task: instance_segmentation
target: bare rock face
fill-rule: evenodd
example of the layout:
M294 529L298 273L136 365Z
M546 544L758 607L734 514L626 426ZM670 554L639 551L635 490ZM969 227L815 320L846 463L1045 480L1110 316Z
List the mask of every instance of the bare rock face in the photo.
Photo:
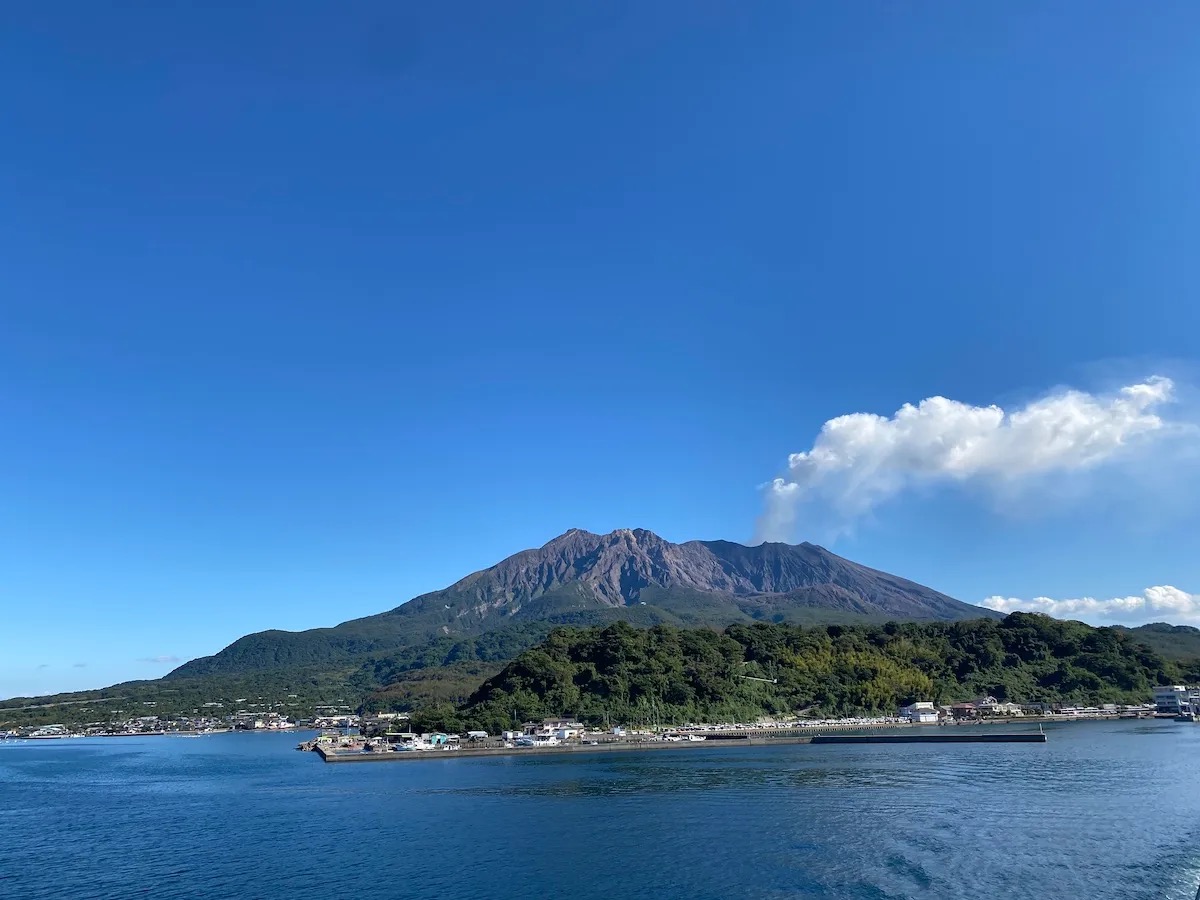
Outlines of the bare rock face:
M855 613L921 619L956 619L988 615L987 611L963 603L918 584L853 563L815 545L762 544L753 548L725 541L672 543L644 529L619 529L603 536L574 528L537 549L521 552L427 597L459 610L460 615L515 615L531 601L571 585L574 597L589 598L599 605L618 608L642 602L648 588L655 588L654 597L673 591L701 592L727 601L732 611L741 608L741 598L755 598L754 609L788 605L788 595L803 594L795 599L806 608L820 607L825 600L831 608Z
M603 536L573 529L537 549L516 554L490 569L469 576L449 588L449 592L468 594L480 604L493 607L509 602L520 602L570 582L577 582L608 606L622 606L638 600L642 589L652 585L663 587L691 587L699 590L733 592L739 587L739 581L724 572L718 561L698 544L673 545L649 531L622 529Z

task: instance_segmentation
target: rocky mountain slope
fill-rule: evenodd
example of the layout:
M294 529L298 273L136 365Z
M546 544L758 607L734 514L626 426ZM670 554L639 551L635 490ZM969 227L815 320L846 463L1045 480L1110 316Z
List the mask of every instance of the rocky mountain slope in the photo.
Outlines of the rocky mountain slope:
M385 652L447 637L466 637L531 622L590 624L621 619L638 624L657 623L724 626L740 622L834 622L860 620L955 620L997 616L989 610L969 605L911 581L854 563L816 545L768 543L753 547L722 541L669 542L650 531L621 529L602 536L574 528L537 549L523 551L440 590L416 598L388 612L321 629L298 632L269 631L243 637L216 655L188 662L167 677L243 672L328 662L362 654Z

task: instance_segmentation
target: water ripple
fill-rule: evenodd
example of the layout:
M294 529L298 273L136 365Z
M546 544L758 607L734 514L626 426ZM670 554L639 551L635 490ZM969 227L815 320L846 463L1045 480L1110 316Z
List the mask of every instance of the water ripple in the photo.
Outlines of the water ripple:
M1200 729L1114 722L1053 728L1047 745L746 747L564 757L449 759L398 765L329 766L291 750L295 736L226 735L194 740L73 741L0 747L0 898L254 898L290 900L357 894L390 897L437 893L508 900L550 890L589 897L798 898L985 900L1040 897L1097 900L1194 900L1200 875L1200 799L1192 769L1200 747Z

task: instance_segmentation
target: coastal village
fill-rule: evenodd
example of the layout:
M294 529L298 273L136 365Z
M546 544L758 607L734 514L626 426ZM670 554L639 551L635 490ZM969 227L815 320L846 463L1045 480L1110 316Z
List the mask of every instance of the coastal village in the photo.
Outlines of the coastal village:
M106 721L67 725L63 724L50 724L0 731L0 739L45 739L75 737L124 737L170 735L190 736L234 732L280 732L314 729L356 729L361 719L347 706L317 707L315 716L304 718L292 718L276 709L284 704L250 703L242 698L232 702L249 706L223 715L214 712L226 706L223 701L215 701L205 704L205 711L196 710L192 715L169 715L145 714Z
M966 726L1021 721L1032 723L1145 718L1181 719L1200 709L1200 690L1176 686L1156 689L1156 702L1136 705L1089 707L1052 707L1048 705L1003 703L989 696L947 705L921 701L900 708L895 715L870 717L766 719L751 723L693 724L638 729L615 726L601 732L569 718L549 718L494 735L476 731L465 734L415 733L407 729L409 717L401 713L386 713L362 718L354 732L328 731L300 744L297 749L318 751L327 762L410 757L416 751L456 751L497 752L541 749L545 750L643 748L681 744L781 741L802 742L822 733L866 731L924 725Z
M494 735L476 731L465 734L415 733L407 729L409 717L402 713L387 713L361 718L354 732L328 731L299 745L298 749L318 751L328 761L427 751L518 751L522 749L608 748L686 743L797 739L821 733L919 726L963 726L1026 721L1030 723L1152 718L1193 721L1200 708L1200 688L1165 686L1156 688L1152 703L1082 707L1008 703L989 696L943 705L921 700L901 708L892 716L854 717L831 719L812 718L766 719L751 723L697 724L636 729L619 726L597 731L569 718L545 719Z
M1056 704L1007 702L988 695L943 705L919 700L897 709L894 715L833 718L783 718L744 723L661 725L639 728L619 725L598 731L568 717L545 719L494 735L479 731L456 734L409 731L410 715L396 711L361 716L348 706L319 706L311 717L293 718L275 708L283 705L237 699L233 705L247 704L225 715L215 714L225 703L215 700L193 715L163 716L148 714L78 725L50 724L0 732L0 740L44 740L77 737L194 736L234 732L267 732L317 731L319 735L301 743L297 749L324 751L322 755L401 753L414 751L507 750L683 743L796 736L815 732L912 726L962 726L995 723L1155 718L1194 722L1200 714L1200 686L1167 685L1156 687L1150 702L1136 705L1069 706Z

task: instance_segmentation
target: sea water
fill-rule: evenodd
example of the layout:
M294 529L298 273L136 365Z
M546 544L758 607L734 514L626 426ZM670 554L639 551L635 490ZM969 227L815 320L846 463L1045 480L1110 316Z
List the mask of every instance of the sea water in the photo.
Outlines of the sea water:
M401 762L325 765L317 755L293 750L302 734L260 734L0 742L0 898L207 898L452 897L527 898L531 896L709 898L1041 898L1103 900L1196 897L1200 874L1200 727L1170 722L1110 722L1047 726L1047 744L894 745L738 747L688 746L670 750L476 758L448 757Z

